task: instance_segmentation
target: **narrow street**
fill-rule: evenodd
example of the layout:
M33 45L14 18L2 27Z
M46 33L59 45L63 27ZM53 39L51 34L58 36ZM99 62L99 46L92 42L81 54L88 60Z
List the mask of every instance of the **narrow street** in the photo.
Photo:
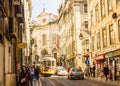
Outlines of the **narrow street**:
M47 77L41 76L42 86L114 86L116 85L112 85L108 83L104 83L99 81L89 80L88 79L82 80L71 80L67 79L67 76L55 76Z
M120 86L120 0L0 0L0 86ZM76 77L80 79L85 79L83 80L70 80ZM50 77L44 77L49 75L53 75ZM65 76L56 76L58 75L67 75ZM46 76L41 76L41 74L44 75Z

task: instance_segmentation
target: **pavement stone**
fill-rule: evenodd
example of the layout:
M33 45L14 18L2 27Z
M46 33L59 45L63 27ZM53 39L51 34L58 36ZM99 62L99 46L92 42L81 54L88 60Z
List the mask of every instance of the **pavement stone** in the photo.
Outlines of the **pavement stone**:
M109 83L116 86L120 86L120 81L116 81L108 80L106 82L105 78L97 77L98 78L86 77L84 78L89 79L99 81L106 83Z

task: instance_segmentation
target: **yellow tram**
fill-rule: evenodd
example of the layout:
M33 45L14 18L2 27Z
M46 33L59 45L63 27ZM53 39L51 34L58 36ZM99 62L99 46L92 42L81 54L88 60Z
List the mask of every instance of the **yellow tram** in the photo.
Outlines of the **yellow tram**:
M45 76L50 76L56 73L56 59L52 56L44 56L41 61L41 67L40 65L41 74Z

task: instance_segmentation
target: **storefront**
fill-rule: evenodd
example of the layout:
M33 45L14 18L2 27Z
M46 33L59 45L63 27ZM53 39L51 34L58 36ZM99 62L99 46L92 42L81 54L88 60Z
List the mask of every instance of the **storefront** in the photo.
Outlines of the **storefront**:
M115 80L120 80L120 49L118 50L117 50L113 52L113 56L115 60Z
M112 77L113 80L120 80L120 49L118 50L116 50L105 54L108 59L109 70L111 71L113 76Z
M96 76L98 77L102 77L103 75L104 62L107 62L107 57L106 59L104 54L102 54L102 55L94 57L94 60L96 64Z

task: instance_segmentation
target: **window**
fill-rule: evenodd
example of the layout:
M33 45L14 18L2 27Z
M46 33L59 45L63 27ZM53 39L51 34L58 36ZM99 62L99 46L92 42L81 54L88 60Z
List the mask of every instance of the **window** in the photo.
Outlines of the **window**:
M105 1L103 0L101 2L101 14L103 18L105 15Z
M113 25L113 24L109 26L109 34L110 40L110 44L114 44L115 40L114 32Z
M97 49L100 49L100 32L98 32L97 35Z
M116 0L118 4L120 1L120 0Z
M93 18L94 20L93 15L93 11L91 11L91 25L93 25Z
M42 18L42 22L45 23L46 21L45 17L43 20Z
M56 35L54 33L52 36L52 44L56 44Z
M103 46L104 48L107 47L107 29L105 27L103 30L103 36L102 34L103 38Z
M42 36L42 45L46 45L46 35L44 33Z
M88 28L88 21L85 21L85 28Z
M120 40L120 19L118 22L118 26L119 38L119 42Z
M95 17L97 23L98 21L99 23L99 15L98 4L95 8L95 15L96 19Z
M84 13L87 13L88 12L87 8L87 4L84 4Z
M93 48L95 48L94 45L95 45L94 42L94 40L95 42L94 37L92 37L92 51L96 50Z
M113 4L113 0L108 0L108 12L112 10Z

